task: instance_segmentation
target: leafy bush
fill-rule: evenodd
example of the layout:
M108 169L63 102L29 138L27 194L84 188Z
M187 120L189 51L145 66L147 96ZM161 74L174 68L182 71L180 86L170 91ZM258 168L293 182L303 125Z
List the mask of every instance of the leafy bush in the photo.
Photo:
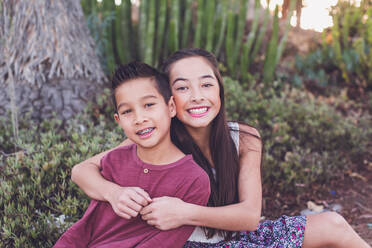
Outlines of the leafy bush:
M110 101L108 93L97 100L102 106L92 106L77 118L67 123L61 129L61 122L56 120L46 120L38 126L26 119L21 120L20 141L16 147L18 151L12 154L3 153L0 157L1 164L0 169L0 224L1 228L0 247L51 247L66 229L80 218L87 207L89 199L70 179L72 166L91 156L116 145L123 139L122 131L118 128L112 119L105 117L107 106L106 102ZM0 127L1 138L5 141L2 149L6 148L8 152L12 150L11 124L8 119L2 119Z
M227 93L227 111L231 119L245 122L257 127L263 139L265 152L263 158L263 181L264 187L270 188L274 187L283 192L298 191L304 187L316 182L323 183L330 179L342 175L346 169L350 169L354 165L363 166L371 154L370 141L372 137L371 117L366 115L357 122L349 118L345 118L332 107L315 99L303 92L295 89L286 89L278 96L273 89L243 89L240 83L225 77L225 84Z

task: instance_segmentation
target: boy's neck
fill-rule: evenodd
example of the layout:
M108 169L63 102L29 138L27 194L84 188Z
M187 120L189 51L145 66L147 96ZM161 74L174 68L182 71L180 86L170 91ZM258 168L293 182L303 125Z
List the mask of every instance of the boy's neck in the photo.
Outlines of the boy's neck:
M142 161L150 164L162 166L160 165L166 165L177 161L186 155L180 151L171 141L169 136L169 142L168 140L159 144L154 147L149 148L145 148L138 145L137 146L137 155L141 161Z

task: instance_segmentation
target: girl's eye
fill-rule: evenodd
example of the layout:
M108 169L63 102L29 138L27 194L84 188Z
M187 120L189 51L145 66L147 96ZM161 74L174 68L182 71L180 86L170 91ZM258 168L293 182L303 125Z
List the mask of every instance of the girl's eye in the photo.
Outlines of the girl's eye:
M132 111L129 109L128 110L124 110L121 114L123 115L128 114Z
M154 103L148 103L144 105L146 106L145 107L147 108L152 106L156 104Z
M206 87L210 87L214 85L210 83L209 83L205 83L201 86Z

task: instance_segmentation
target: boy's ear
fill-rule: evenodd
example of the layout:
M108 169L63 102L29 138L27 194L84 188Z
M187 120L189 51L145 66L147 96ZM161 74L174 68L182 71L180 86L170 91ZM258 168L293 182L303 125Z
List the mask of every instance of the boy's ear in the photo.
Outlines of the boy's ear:
M119 124L120 126L120 121L119 116L116 112L114 115L114 118L118 125Z
M176 108L173 96L171 96L168 102L168 107L172 118L173 117L176 115Z

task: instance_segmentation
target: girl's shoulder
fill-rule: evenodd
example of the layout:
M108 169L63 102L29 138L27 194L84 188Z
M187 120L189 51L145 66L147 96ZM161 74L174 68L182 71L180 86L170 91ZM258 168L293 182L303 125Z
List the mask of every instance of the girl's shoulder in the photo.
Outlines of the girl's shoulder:
M240 122L238 123L239 129L239 154L241 155L248 152L254 151L258 152L261 152L262 148L262 142L261 137L259 131L255 128L245 123Z

